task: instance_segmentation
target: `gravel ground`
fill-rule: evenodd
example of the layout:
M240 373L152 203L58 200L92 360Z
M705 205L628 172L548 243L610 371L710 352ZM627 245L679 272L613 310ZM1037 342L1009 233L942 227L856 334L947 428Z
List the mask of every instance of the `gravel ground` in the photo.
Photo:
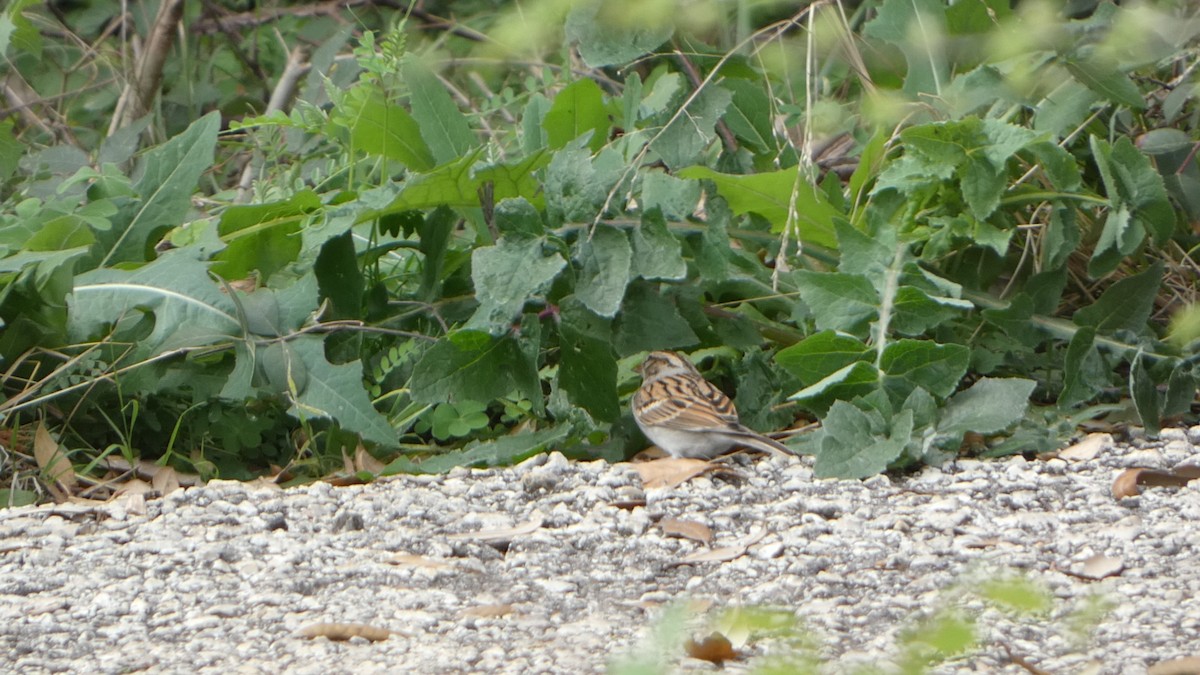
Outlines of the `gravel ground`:
M877 477L864 481L813 480L809 459L737 455L730 462L739 476L707 475L675 487L646 489L632 464L571 463L559 455L541 456L512 469L455 472L440 477L400 477L365 486L337 488L324 484L284 491L227 482L178 491L160 500L125 499L102 507L46 506L0 511L0 655L0 668L12 672L457 673L602 673L615 658L665 659L670 669L701 672L717 667L684 656L671 631L702 637L729 607L780 607L800 618L828 672L848 672L866 662L895 670L898 635L938 609L952 608L977 622L978 649L938 666L937 672L1140 673L1161 662L1200 654L1200 485L1154 489L1117 501L1110 492L1114 477L1126 466L1166 468L1199 461L1200 427L1102 447L1094 459L959 461L902 478ZM992 579L1021 575L1053 596L1052 608L1035 615L1014 615L980 599L978 591ZM797 652L784 636L744 639L730 632L741 657L725 668L742 673ZM352 623L373 626L347 641L303 637L314 625ZM1099 600L1109 608L1085 639L1071 632L1072 618ZM703 523L714 535L709 545L665 531L679 529L699 537L704 529L669 521ZM686 599L685 622L659 618Z

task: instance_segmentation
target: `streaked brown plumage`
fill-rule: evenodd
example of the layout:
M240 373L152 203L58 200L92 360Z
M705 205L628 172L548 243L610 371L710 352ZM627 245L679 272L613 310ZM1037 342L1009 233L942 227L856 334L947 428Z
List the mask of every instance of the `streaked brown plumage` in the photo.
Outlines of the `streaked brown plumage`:
M633 396L631 404L635 420L646 436L663 450L675 457L713 457L735 445L750 447L766 452L793 453L789 448L741 425L733 402L721 391L704 379L689 360L673 352L660 351L649 354L639 369L643 377L643 385Z

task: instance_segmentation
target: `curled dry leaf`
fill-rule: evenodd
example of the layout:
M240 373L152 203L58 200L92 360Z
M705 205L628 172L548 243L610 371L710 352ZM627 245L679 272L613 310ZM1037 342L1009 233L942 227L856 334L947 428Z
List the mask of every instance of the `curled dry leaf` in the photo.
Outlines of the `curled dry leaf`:
M510 604L489 604L487 605L481 605L465 609L461 614L462 617L485 618L495 618L511 614L514 607Z
M695 477L709 472L737 476L737 472L717 464L699 459L689 458L666 458L643 462L637 462L632 464L638 472L646 489L669 488L679 485Z
M1200 655L1195 656L1183 657L1160 662L1150 667L1147 671L1147 675L1195 675L1200 673Z
M397 553L385 561L390 564L436 570L450 569L454 569L456 565L442 561L433 559L418 555L412 554Z
M35 459L47 480L47 487L58 502L62 502L77 489L77 482L73 467L66 455L66 451L53 437L45 426L44 422L39 422L35 434L33 443Z
M726 562L737 558L745 554L748 548L762 539L767 533L763 530L759 530L730 546L713 549L701 550L685 556L675 563L677 565L707 562Z
M448 538L458 540L474 539L490 544L511 542L515 538L532 533L541 527L544 517L539 513L535 513L530 521L525 522L511 528L500 528L475 532L455 534L448 535Z
M675 536L693 540L706 545L710 544L713 538L713 531L704 524L694 521L678 519L665 518L658 523L666 536Z
M685 651L689 657L704 660L719 665L725 661L737 659L738 654L729 640L719 632L715 632L698 642L689 639L685 645Z
M181 487L179 478L175 470L171 467L161 467L153 476L151 480L151 485L160 495L165 496Z
M1184 466L1168 471L1163 471L1141 468L1134 468L1128 469L1121 473L1113 483L1112 491L1114 498L1119 499L1139 495L1143 486L1156 487L1182 487L1192 480L1200 478L1200 466Z
M1119 574L1123 570L1124 566L1123 559L1104 556L1098 554L1091 557L1084 561L1082 570L1080 576L1092 579L1098 580Z
M1114 446L1113 437L1107 433L1092 433L1077 443L1059 452L1058 457L1068 460L1077 461L1086 461L1094 458L1103 452L1110 452Z
M323 637L333 641L345 641L356 637L360 637L373 642L387 640L393 631L364 624L350 623L316 623L297 630L296 636L312 639Z

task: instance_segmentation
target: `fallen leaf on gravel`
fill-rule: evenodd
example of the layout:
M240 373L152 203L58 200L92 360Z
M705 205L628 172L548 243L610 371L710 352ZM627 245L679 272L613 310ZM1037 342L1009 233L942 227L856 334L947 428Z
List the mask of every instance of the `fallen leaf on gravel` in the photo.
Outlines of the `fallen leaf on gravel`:
M121 484L113 493L113 499L126 495L141 494L149 492L155 489L151 484L138 478L132 478Z
M540 513L535 513L531 520L510 528L500 528L468 533L448 534L448 538L457 540L476 539L490 544L510 542L517 537L529 534L540 528L544 520Z
M170 467L161 467L159 471L153 475L151 482L153 487L162 497L180 488L180 482L176 471Z
M119 456L110 456L99 462L98 466L120 473L133 472L138 478L153 480L156 475L166 468L145 460L139 460L132 464ZM190 487L205 484L199 475L178 472L172 469L180 485Z
M703 524L695 521L668 518L660 521L659 524L665 534L669 536L678 536L708 545L712 542L713 534L710 528Z
M1148 668L1147 675L1195 675L1200 674L1200 656L1192 656L1188 657L1183 657L1160 662Z
M39 422L35 433L33 445L35 460L46 478L47 487L57 502L65 501L68 496L74 492L77 486L77 482L73 467L66 455L66 451L53 437L45 426L44 422Z
M1092 433L1079 442L1059 452L1058 457L1069 460L1078 461L1085 461L1093 459L1101 453L1110 451L1114 446L1113 436L1106 433Z
M398 553L384 561L390 564L437 570L446 569L455 569L454 565L450 563L413 554L406 554Z
M360 637L373 642L387 640L393 631L364 624L350 623L316 623L297 630L296 636L312 639L322 637L335 641L345 641L355 637Z
M719 665L725 661L737 659L738 655L731 643L727 638L718 632L715 632L698 642L689 639L685 645L685 651L689 657L703 660Z
M495 618L508 615L512 613L513 607L511 604L490 604L488 605L482 605L465 609L461 614L462 617L487 618Z
M1082 576L1097 580L1105 578L1119 574L1124 568L1123 558L1114 558L1101 555L1094 555L1087 559L1083 563Z
M1140 468L1134 468L1128 469L1121 473L1113 483L1112 491L1114 498L1118 499L1139 495L1143 486L1158 487L1182 487L1192 480L1200 478L1200 466L1183 466L1170 471L1163 471Z
M733 560L745 554L748 548L762 539L766 534L765 530L759 530L731 546L697 551L680 559L674 565L690 564L706 562L724 562Z
M645 489L670 488L681 484L695 477L709 472L737 476L737 472L720 465L694 458L665 458L644 462L636 462L632 464L641 477Z

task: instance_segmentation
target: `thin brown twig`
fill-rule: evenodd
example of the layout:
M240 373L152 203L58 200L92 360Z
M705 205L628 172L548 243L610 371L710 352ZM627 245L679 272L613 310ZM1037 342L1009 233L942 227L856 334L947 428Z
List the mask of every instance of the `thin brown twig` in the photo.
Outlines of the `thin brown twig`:
M165 0L160 7L141 57L137 60L135 77L127 85L118 102L108 131L109 135L139 119L148 112L162 80L163 68L174 41L174 35L181 21L184 5L184 0Z

